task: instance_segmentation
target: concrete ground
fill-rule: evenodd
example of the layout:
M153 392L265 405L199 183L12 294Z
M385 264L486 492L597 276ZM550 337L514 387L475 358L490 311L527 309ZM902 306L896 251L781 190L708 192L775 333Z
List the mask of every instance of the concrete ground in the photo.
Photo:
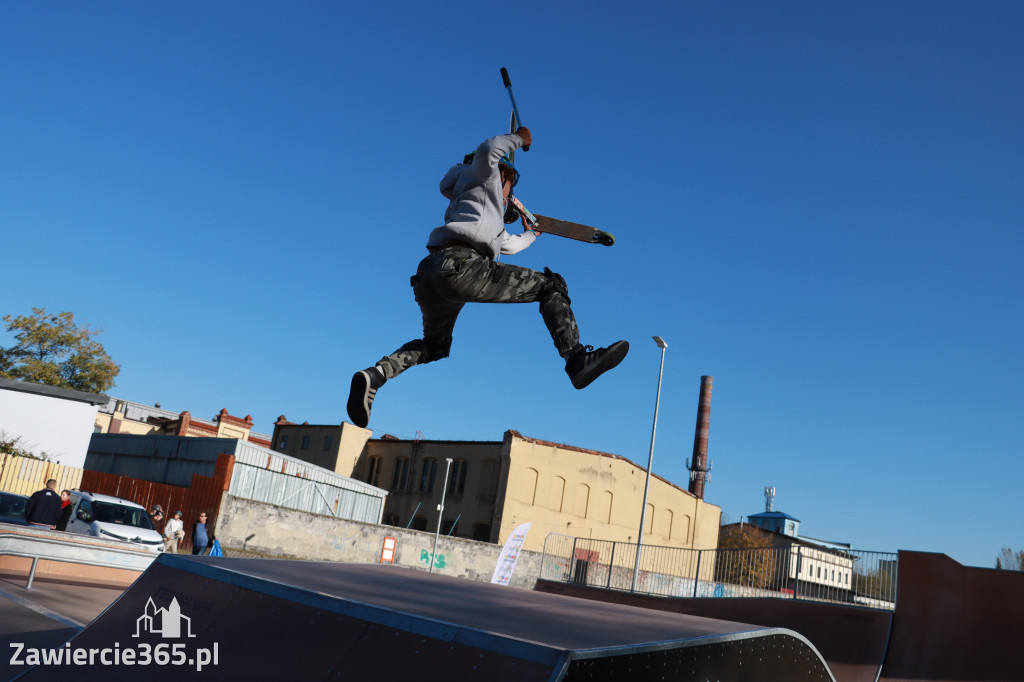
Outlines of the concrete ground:
M0 682L7 682L25 671L25 666L11 665L12 657L18 649L11 644L23 644L26 648L57 649L95 618L122 594L124 588L68 581L36 578L30 590L25 588L27 576L10 573L0 575Z

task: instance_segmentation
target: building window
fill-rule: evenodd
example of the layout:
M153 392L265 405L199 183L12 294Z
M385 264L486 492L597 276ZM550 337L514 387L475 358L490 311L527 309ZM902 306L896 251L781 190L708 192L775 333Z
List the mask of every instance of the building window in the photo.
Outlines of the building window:
M323 446L323 451L328 451L332 448L333 442L333 436L328 435L324 437Z
M524 469L520 475L521 484L519 489L515 491L517 498L530 505L534 505L535 502L539 472L535 468L528 467Z
M476 523L473 527L473 532L472 539L476 541L486 542L490 542L490 536L491 528L489 524Z
M278 446L279 450L283 450L287 448L289 438L288 435L282 435L279 440Z
M499 461L494 459L489 459L484 461L483 465L482 486L483 484L484 495L492 497L496 496L500 467Z
M432 493L434 489L437 471L437 460L433 458L428 458L424 460L419 491Z
M445 519L442 524L441 534L444 535L457 536L457 519Z
M550 483L548 494L549 498L548 507L557 512L561 512L564 499L565 483L565 479L559 476L555 476Z
M308 450L310 443L310 436L302 436L301 445L301 450Z
M405 490L408 484L409 466L410 461L408 457L400 457L396 459L393 479L391 488L394 490Z
M412 529L420 531L425 531L427 528L427 518L424 516L418 516L413 519L412 525Z
M466 460L453 460L447 492L454 495L462 495L464 492L468 465Z
M575 515L583 518L587 518L589 504L590 492L590 487L587 485L582 483L578 485L575 503Z
M382 467L382 457L378 456L369 457L368 468L367 482L371 485L377 486L379 483L380 474Z

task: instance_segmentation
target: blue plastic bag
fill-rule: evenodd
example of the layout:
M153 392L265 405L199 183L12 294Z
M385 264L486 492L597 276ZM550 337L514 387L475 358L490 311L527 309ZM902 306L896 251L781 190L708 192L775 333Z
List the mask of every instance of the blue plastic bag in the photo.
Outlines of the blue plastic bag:
M214 540L213 544L209 552L209 556L216 557L222 557L224 556L219 540Z

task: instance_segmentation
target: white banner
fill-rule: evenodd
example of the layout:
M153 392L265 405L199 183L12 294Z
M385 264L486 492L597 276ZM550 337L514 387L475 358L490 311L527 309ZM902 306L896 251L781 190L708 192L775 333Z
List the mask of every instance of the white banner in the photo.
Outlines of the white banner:
M509 585L526 537L532 523L525 523L517 528L507 540L504 545L491 580L492 584Z

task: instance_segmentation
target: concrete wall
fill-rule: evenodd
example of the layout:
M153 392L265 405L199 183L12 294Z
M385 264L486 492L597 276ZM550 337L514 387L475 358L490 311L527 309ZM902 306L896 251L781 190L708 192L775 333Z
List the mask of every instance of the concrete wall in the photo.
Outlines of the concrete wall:
M225 550L234 549L320 561L333 561L355 563L379 563L385 536L397 539L396 565L425 570L429 569L434 534L381 525L367 524L285 509L224 494L215 534ZM503 548L498 545L442 536L439 541L434 566L435 573L481 581L489 583ZM541 573L541 553L522 551L510 585L531 590Z

